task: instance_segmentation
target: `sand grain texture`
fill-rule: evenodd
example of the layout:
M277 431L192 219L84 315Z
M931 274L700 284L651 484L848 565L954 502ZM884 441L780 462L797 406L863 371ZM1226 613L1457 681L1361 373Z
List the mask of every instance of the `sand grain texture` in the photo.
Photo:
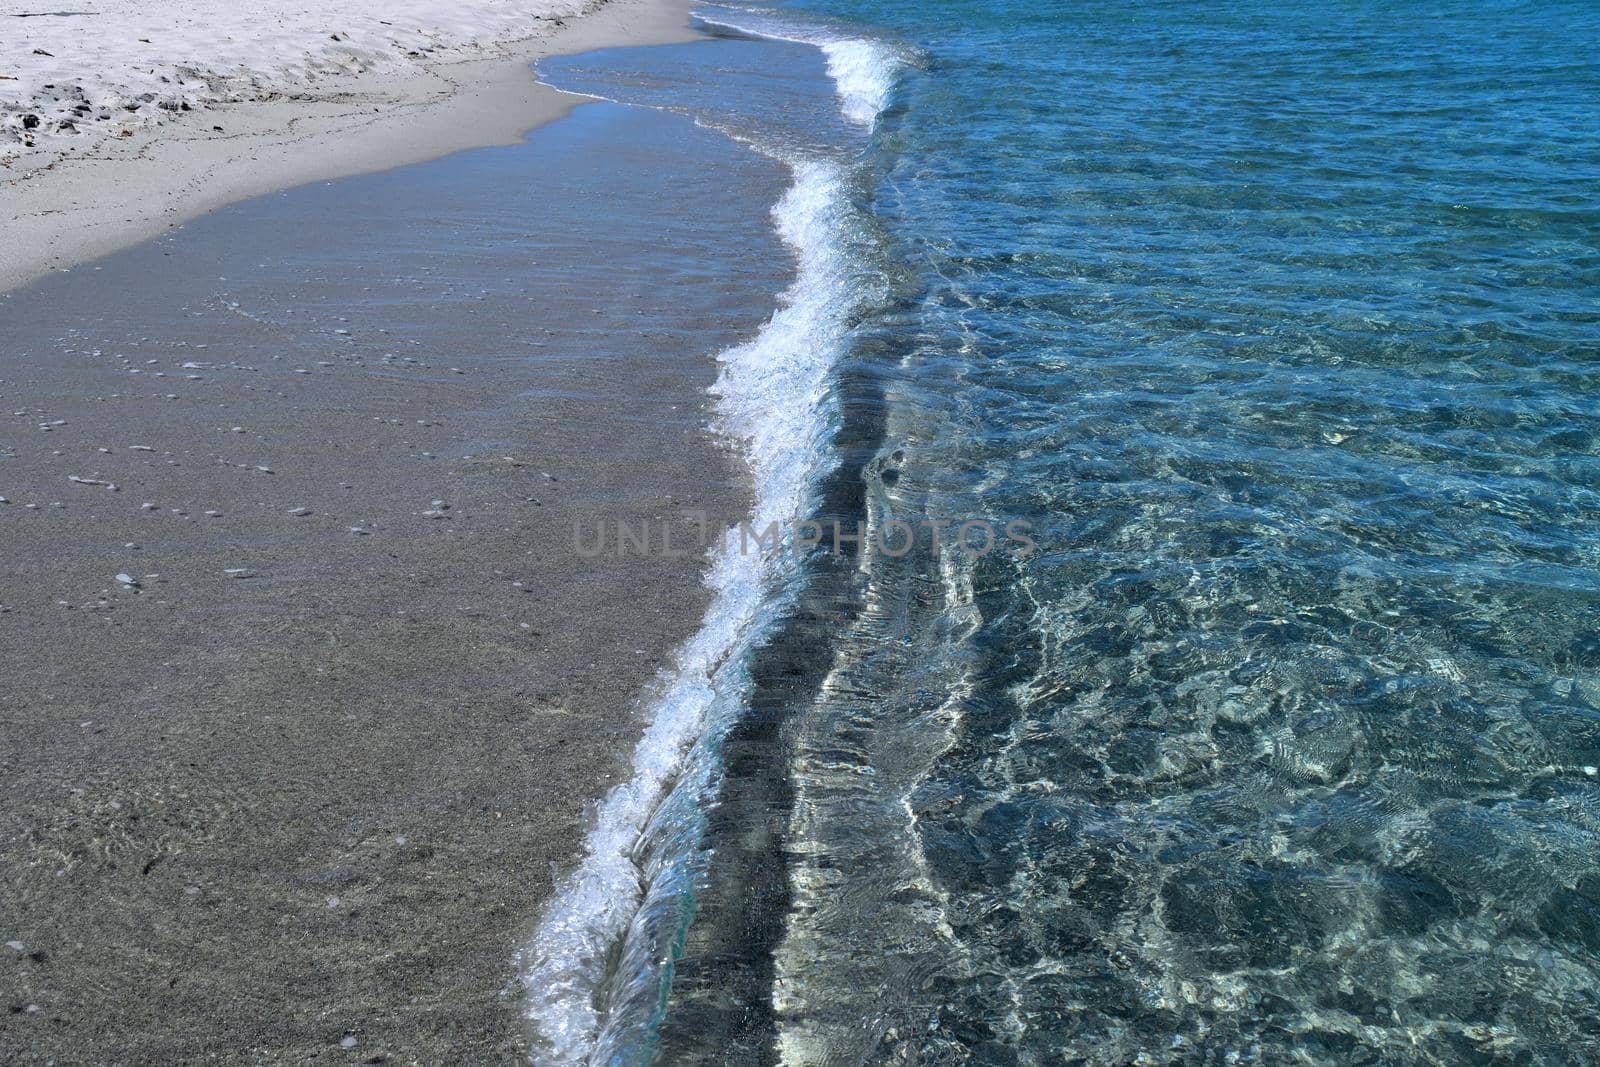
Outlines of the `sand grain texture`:
M708 602L698 558L584 559L571 548L575 521L673 522L691 539L682 508L739 517L748 503L739 463L706 429L714 353L756 329L791 269L764 213L783 185L777 167L678 117L596 103L522 143L253 200L97 262L0 296L0 664L0 1060L7 1062L522 1062L526 1052L512 960L559 872L578 855L585 807L627 772L642 698ZM150 143L151 160L185 142Z
M115 129L38 138L35 147L1 161L0 178L0 292L128 246L226 204L313 181L376 171L473 147L516 143L529 130L560 117L583 99L538 84L529 66L541 56L623 45L660 43L691 38L685 0L607 0L579 18L520 20L507 15L479 38L415 58L401 53L341 68L285 67L287 55L259 59L260 68L273 74L254 89L218 95L185 112L159 110L159 123L119 121ZM8 127L19 131L20 115L39 111L23 87L42 85L45 74L0 83L0 113L9 110ZM303 29L286 38L273 35L273 22L247 19L240 25L263 35L257 51L284 40L302 43L316 36ZM48 75L63 78L100 70L91 51L79 55L74 67ZM189 34L226 44L226 21ZM0 32L14 65L32 52ZM504 39L505 25L531 30L533 35ZM5 18L1 32L38 20ZM505 14L504 4L480 2L485 12ZM554 0L553 8L578 7L569 0ZM451 41L469 41L460 26ZM130 20L124 33L139 32Z

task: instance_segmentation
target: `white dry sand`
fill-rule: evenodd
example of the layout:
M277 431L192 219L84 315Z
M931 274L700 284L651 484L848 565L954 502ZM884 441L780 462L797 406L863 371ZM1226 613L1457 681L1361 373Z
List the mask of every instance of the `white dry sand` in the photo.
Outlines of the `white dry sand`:
M409 64L431 55L458 55L498 41L525 38L539 31L545 21L579 15L584 0L320 0L253 0L249 3L186 3L163 0L10 0L2 6L4 57L0 62L0 153L13 156L32 142L47 144L64 137L156 123L181 110L311 88L325 77Z
M0 294L40 276L109 253L230 202L312 181L387 168L481 145L508 143L569 110L579 99L536 83L528 65L542 55L689 38L687 0L252 0L0 0Z

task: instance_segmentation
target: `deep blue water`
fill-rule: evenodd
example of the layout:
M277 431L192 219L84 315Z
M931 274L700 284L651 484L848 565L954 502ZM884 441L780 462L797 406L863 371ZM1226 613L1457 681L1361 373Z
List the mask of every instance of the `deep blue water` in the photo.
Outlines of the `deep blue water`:
M784 152L848 159L850 226L873 249L831 283L858 289L817 411L831 435L812 504L823 515L1032 523L1035 553L879 552L813 562L812 600L793 603L731 739L710 847L657 1026L671 1062L906 1063L1571 1063L1600 1061L1600 114L1600 8L1583 4L1337 2L1325 5L890 0L808 0L718 18L800 40L872 42L870 52L834 54L836 77L893 85L868 131L853 139L817 119L778 139ZM741 137L792 112L749 86L764 71L814 86L822 62L776 53L740 74ZM778 684L783 644L814 671L804 686Z

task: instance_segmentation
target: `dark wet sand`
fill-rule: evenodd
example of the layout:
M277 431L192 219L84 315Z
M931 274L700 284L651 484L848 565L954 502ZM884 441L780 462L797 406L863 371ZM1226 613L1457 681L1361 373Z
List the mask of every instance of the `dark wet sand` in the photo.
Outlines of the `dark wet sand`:
M0 302L0 752L0 944L0 1033L0 1062L494 1062L519 1060L524 1048L511 956L580 843L584 807L624 773L641 726L639 697L707 604L696 559L584 559L571 547L574 520L645 520L691 507L736 516L746 503L736 458L705 431L714 352L759 326L790 267L765 218L781 179L773 166L678 118L596 104L536 134L532 142L254 201L192 224L173 236L1 298Z

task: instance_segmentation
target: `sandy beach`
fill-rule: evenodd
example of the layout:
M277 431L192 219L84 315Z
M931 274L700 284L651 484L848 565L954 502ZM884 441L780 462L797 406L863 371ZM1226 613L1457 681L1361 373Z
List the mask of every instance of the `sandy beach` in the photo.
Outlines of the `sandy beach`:
M1600 1063L1600 364L1594 360L1600 12L1594 5L1191 5L685 0L80 0L0 4L0 1064L998 1065Z
M0 407L0 663L0 990L0 1059L16 1063L526 1062L528 1049L513 958L560 873L578 856L586 809L627 773L642 703L704 611L703 557L584 558L572 545L577 522L671 523L692 541L691 509L736 516L748 506L741 464L706 428L715 352L758 328L791 269L763 211L781 189L776 166L683 119L580 100L534 84L527 60L542 53L688 38L683 4L618 0L537 40L494 46L494 56L365 73L337 92L209 107L78 154L37 157L5 186L0 233ZM506 145L394 170L389 168L477 145ZM663 181L690 206L663 203Z
M582 99L539 84L528 69L539 57L615 46L657 44L690 38L686 0L608 0L604 4L549 0L550 15L533 20L523 36L493 36L420 54L352 60L317 71L273 69L272 62L288 63L289 44L258 41L259 65L274 74L225 85L184 112L143 107L160 115L158 122L132 121L133 114L118 108L116 122L23 142L22 116L43 112L28 90L51 97L47 72L0 82L0 126L12 133L0 162L0 292L127 246L229 203L313 181L376 171L483 145L517 143L527 131L563 115ZM320 47L342 44L324 37L349 22L333 12L297 30ZM33 58L24 39L6 42L18 66ZM30 29L44 21L6 10L0 17ZM75 29L70 19L54 19L53 32L69 40ZM41 51L61 50L54 40L42 40ZM175 22L183 9L157 9ZM123 37L146 32L127 25ZM208 39L191 26L187 37Z

